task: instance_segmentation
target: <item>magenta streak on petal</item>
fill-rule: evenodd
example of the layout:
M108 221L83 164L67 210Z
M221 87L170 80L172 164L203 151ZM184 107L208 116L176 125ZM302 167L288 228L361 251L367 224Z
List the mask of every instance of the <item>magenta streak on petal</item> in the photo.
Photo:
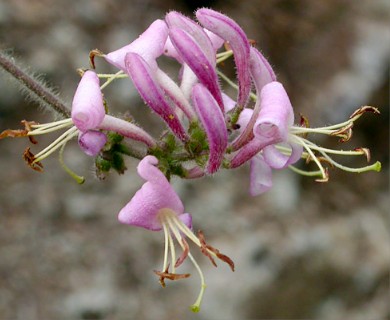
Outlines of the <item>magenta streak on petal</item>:
M204 27L217 35L229 43L234 55L235 62L237 69L237 76L239 84L239 91L237 100L237 104L242 108L246 105L249 96L251 84L250 80L249 69L250 47L249 42L244 32L238 24L227 16L213 10L204 8L197 10L196 15L198 20Z
M162 227L160 222L158 216L162 209L171 209L180 219L183 214L182 221L192 224L190 217L184 211L183 204L178 196L162 172L156 167L158 160L153 156L146 156L139 164L137 169L140 176L146 181L139 191L138 190L131 200L120 212L118 218L121 223L142 227L149 230L156 231L161 230Z
M167 14L165 19L168 26L170 28L176 27L186 32L191 36L192 36L209 60L214 67L216 63L216 52L210 39L207 35L203 28L194 21L187 17L177 12L173 11Z
M106 143L107 141L107 137L105 133L95 130L89 130L85 132L80 132L78 139L78 142L81 149L89 156L97 156Z
M250 49L250 71L252 79L255 85L256 91L258 98L255 105L252 115L245 128L241 128L241 133L234 142L233 140L232 146L233 150L237 150L250 141L253 137L253 128L258 117L260 111L261 105L261 91L265 85L277 79L271 67L268 62L256 48L252 47Z
M176 136L183 141L187 141L188 137L184 129L177 116L174 112L171 107L165 99L164 94L157 81L152 71L147 63L142 57L135 53L128 53L125 58L126 69L139 93L146 103L149 106L166 122Z
M262 155L258 154L250 160L250 186L249 191L252 196L256 196L261 194L269 190L272 186L272 169L263 159Z
M223 104L220 87L219 88L218 77L214 65L212 65L202 49L190 34L176 27L172 27L169 31L169 35L172 42L176 49L180 54L184 61L192 70L196 75L201 83L209 90L217 102L223 112Z
M209 159L206 168L206 173L211 174L218 170L222 162L228 139L226 125L224 120L224 116L217 103L206 87L201 84L196 84L193 89L192 97L194 105L204 128L207 134L209 145Z
M107 62L112 64L121 70L126 71L125 62L125 57L128 52L138 53L150 66L153 70L157 68L156 58L163 54L164 48L168 35L168 28L166 24L163 20L156 20L136 39L131 43L123 47L104 56Z
M104 130L113 131L127 138L137 141L145 143L148 147L152 147L156 146L156 142L153 137L152 137L145 131L139 127L134 124L119 118L114 117L110 115L106 115L101 123L98 128Z
M71 117L73 122L78 129L83 132L97 127L103 119L105 115L105 110L103 102L103 97L100 88L99 79L94 71L88 70L83 75L75 93L72 105Z
M267 139L253 139L248 143L237 151L237 153L235 154L230 162L230 166L229 166L231 169L236 168L240 166L250 160L257 154L265 147L276 142L277 141L271 137Z

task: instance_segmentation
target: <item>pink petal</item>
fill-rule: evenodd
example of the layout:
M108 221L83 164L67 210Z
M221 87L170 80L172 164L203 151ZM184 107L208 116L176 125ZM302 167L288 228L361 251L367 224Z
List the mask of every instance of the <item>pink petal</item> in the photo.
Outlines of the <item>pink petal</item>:
M269 137L268 141L267 139L253 139L250 141L245 145L239 149L233 157L230 162L230 168L232 169L240 166L250 160L257 154L265 147L268 145L273 143L273 139Z
M219 168L223 159L224 153L226 149L228 140L226 124L225 123L224 116L217 103L208 90L201 84L196 84L193 89L192 97L194 105L204 128L207 134L209 145L209 159L206 168L206 173L211 174L217 171Z
M188 138L186 133L176 114L165 99L164 93L158 83L152 70L144 59L139 55L135 53L126 53L125 62L127 72L131 78L135 86L147 105L151 107L167 124L170 127L174 134L184 141Z
M209 38L213 46L215 54L221 47L222 47L225 41L220 37L218 36L214 33L206 29L204 29L205 32Z
M268 164L264 161L263 157L259 154L253 158L250 162L250 189L249 191L252 196L256 196L261 194L269 190L272 186L272 170Z
M107 142L107 138L105 134L103 132L95 130L89 130L85 132L80 132L78 139L78 142L80 147L87 155L92 156L97 156L106 143Z
M253 138L253 128L258 118L259 113L262 106L262 102L260 97L262 88L267 84L275 80L276 77L272 69L267 61L256 48L251 47L250 51L251 57L250 62L250 66L251 76L254 82L256 88L256 92L259 97L257 100L251 116L252 117L248 118L248 109L244 109L240 116L238 124L241 124L240 135L232 142L232 147L235 151L240 148L247 143ZM246 122L245 126L241 125L244 120Z
M180 54L184 62L188 65L198 78L201 83L209 90L214 97L220 107L223 108L221 92L218 81L218 77L214 65L210 61L203 49L190 34L176 27L171 27L169 31L169 35L172 42L176 49Z
M162 228L158 215L163 209L170 209L185 221L191 224L188 214L184 214L184 208L180 199L164 175L156 166L158 164L158 160L153 156L147 156L138 164L138 172L141 177L147 181L136 193L129 203L120 211L118 218L121 223L142 227L146 229L156 231Z
M271 82L276 81L276 76L272 68L269 63L259 51L256 48L252 47L250 49L250 72L256 88L257 94L261 94L260 93L263 87L267 84Z
M260 95L261 107L259 115L253 129L255 137L259 139L273 140L273 144L287 140L289 128L293 123L294 116L292 106L288 96L282 84L278 82L271 82L263 87Z
M228 112L233 109L236 105L236 101L235 101L227 95L224 93L222 93L222 97L224 106L225 113Z
M239 129L240 132L244 131L253 115L253 109L245 108L244 108L240 114L237 124L241 127Z
M163 20L156 20L135 40L131 43L123 47L104 56L107 62L112 64L121 70L126 71L125 62L125 57L128 52L138 53L150 66L153 69L157 69L156 58L162 55L164 51L164 47L167 40L168 34L168 28L166 24Z
M270 145L264 148L262 153L265 160L269 166L275 169L282 169L287 167L287 166L296 162L300 159L303 151L303 146L293 143L288 143L287 145L291 150L291 155L286 155L280 152L274 145Z
M237 101L238 105L242 107L246 105L249 96L251 84L249 70L250 46L247 38L244 32L238 24L230 18L220 13L210 9L203 8L196 11L196 15L198 20L204 27L223 39L228 42L231 47L234 54L234 57L237 70L237 76L239 84L239 91Z
M180 55L177 51L175 47L173 46L172 42L169 37L168 38L164 46L164 50L163 53L164 55L172 58L175 59L181 64L183 63L183 61Z
M199 81L196 75L186 63L183 63L183 65L181 69L181 79L180 88L187 100L188 99L189 100L191 96L193 86Z
M156 143L152 136L151 136L145 131L133 123L127 121L110 115L106 115L101 123L98 128L103 130L112 131L116 132L125 137L128 138L145 143L149 147L155 147Z
M189 18L175 11L172 11L167 14L165 19L170 29L174 27L178 28L186 32L192 37L202 50L213 66L216 62L216 53L212 43L210 39L207 35L203 28L195 22Z
M83 132L97 127L102 121L105 115L105 110L103 102L103 97L100 88L99 79L94 71L88 70L83 75L75 93L72 105L71 117L73 122L78 129Z
M184 213L184 214L179 215L179 219L190 229L192 229L192 215L188 213Z

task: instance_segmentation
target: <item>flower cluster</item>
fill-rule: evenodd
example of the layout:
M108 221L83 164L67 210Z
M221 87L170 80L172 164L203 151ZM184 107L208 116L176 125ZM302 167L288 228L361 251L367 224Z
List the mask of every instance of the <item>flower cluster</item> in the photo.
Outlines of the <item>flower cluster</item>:
M197 22L175 11L169 12L163 20L156 20L133 42L115 51L106 54L97 49L91 51L90 59L93 69L81 71L82 78L74 96L70 118L46 124L24 121L25 130L5 130L0 137L28 136L32 142L36 142L34 136L68 128L65 132L50 145L34 156L28 147L23 155L29 166L38 171L43 170L42 160L59 148L61 155L65 143L78 136L79 147L88 155L94 157L98 176L103 178L112 168L122 174L125 170L123 156L130 156L141 160L138 166L138 173L146 182L119 214L119 219L121 223L164 232L165 248L163 269L155 272L159 278L161 285L165 287L165 281L187 278L190 274L179 274L176 270L188 257L200 275L201 287L199 295L192 307L192 311L198 311L206 284L201 269L190 252L189 239L216 266L216 258L226 263L234 270L234 264L232 260L207 243L202 232L194 233L192 229L192 216L185 212L183 204L169 182L172 175L187 179L191 179L213 174L222 169L234 169L246 163L250 164L249 190L251 195L258 195L272 188L272 171L289 167L298 173L318 177L316 181L328 181L328 165L352 172L380 171L380 162L360 168L349 168L335 161L330 155L365 155L369 161L369 149L363 148L348 151L328 149L317 145L308 139L309 134L322 134L339 137L342 142L350 139L354 122L366 111L378 113L378 109L371 107L361 107L345 122L319 128L310 128L306 119L302 116L298 125L294 124L294 111L287 92L276 76L271 66L259 50L255 48L237 23L221 13L203 8L196 11ZM130 119L113 117L101 91L115 80L129 77L145 103L165 122L168 130L157 140ZM179 82L174 81L161 67L158 59L164 55L180 65ZM226 77L218 67L220 63L233 56L236 72L237 84ZM95 71L95 59L100 57L120 70L114 74L99 74ZM293 166L300 158L317 165L317 170L307 171ZM221 80L238 91L235 97L228 96L223 89ZM176 257L174 240L178 243L182 250L181 256ZM61 160L65 169L80 182L84 180L71 171ZM141 142L142 148L136 148L131 141ZM100 86L100 79L105 79L105 83Z

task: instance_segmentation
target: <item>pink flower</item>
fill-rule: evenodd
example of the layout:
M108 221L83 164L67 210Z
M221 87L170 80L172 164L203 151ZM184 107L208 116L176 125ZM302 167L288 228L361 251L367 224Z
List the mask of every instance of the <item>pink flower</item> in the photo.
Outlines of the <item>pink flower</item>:
M165 239L164 262L162 271L154 271L159 277L160 284L165 288L165 280L177 280L189 277L191 274L179 274L175 270L189 257L199 274L201 282L200 291L195 303L191 307L191 311L198 312L200 307L206 285L202 271L193 256L191 255L189 246L186 239L191 240L194 244L200 248L202 253L208 257L215 267L216 265L215 258L219 259L227 263L234 272L234 264L232 260L221 253L215 248L206 243L203 233L200 230L197 237L192 231L192 218L190 214L184 212L184 208L180 199L162 172L156 167L158 164L158 159L153 156L146 156L139 164L137 169L139 174L146 182L127 205L121 210L118 217L120 222L126 224L145 228L149 230L156 231L163 230ZM183 251L180 257L176 258L174 238L178 243ZM169 250L170 251L171 263L168 262Z
M251 161L250 188L251 195L257 195L266 191L272 186L271 169L282 169L299 160L303 150L302 146L290 141L290 135L289 131L294 122L294 117L292 105L286 92L281 83L277 82L270 82L263 87L259 98L260 102L260 110L256 121L253 127L253 132L254 138L247 144L240 149L231 161L232 167L236 167L244 163L249 160ZM243 115L239 121L245 130L246 124L252 120L249 108ZM280 151L276 146L282 146L288 151L287 154Z
M188 228L191 228L191 217L188 213L184 213L184 207L180 199L162 172L156 167L158 160L153 156L146 156L139 164L137 169L139 174L146 182L138 192L134 196L130 202L120 211L118 219L122 223L142 227L149 230L157 231L162 229L162 220L163 212L168 210L173 214L185 222Z
M103 97L100 88L99 79L94 71L88 70L83 75L75 93L72 105L71 117L74 124L80 131L84 132L90 129L95 129L103 121L105 114L105 110L103 102Z

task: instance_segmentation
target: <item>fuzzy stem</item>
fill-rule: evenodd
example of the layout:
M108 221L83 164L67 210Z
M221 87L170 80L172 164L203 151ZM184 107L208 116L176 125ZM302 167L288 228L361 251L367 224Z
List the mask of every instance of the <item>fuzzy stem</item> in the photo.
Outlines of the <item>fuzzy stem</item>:
M0 66L13 77L23 86L33 93L36 97L41 102L48 106L61 116L65 118L70 118L70 111L60 99L41 83L33 77L25 72L22 68L15 63L13 58L7 56L7 55L0 51Z

